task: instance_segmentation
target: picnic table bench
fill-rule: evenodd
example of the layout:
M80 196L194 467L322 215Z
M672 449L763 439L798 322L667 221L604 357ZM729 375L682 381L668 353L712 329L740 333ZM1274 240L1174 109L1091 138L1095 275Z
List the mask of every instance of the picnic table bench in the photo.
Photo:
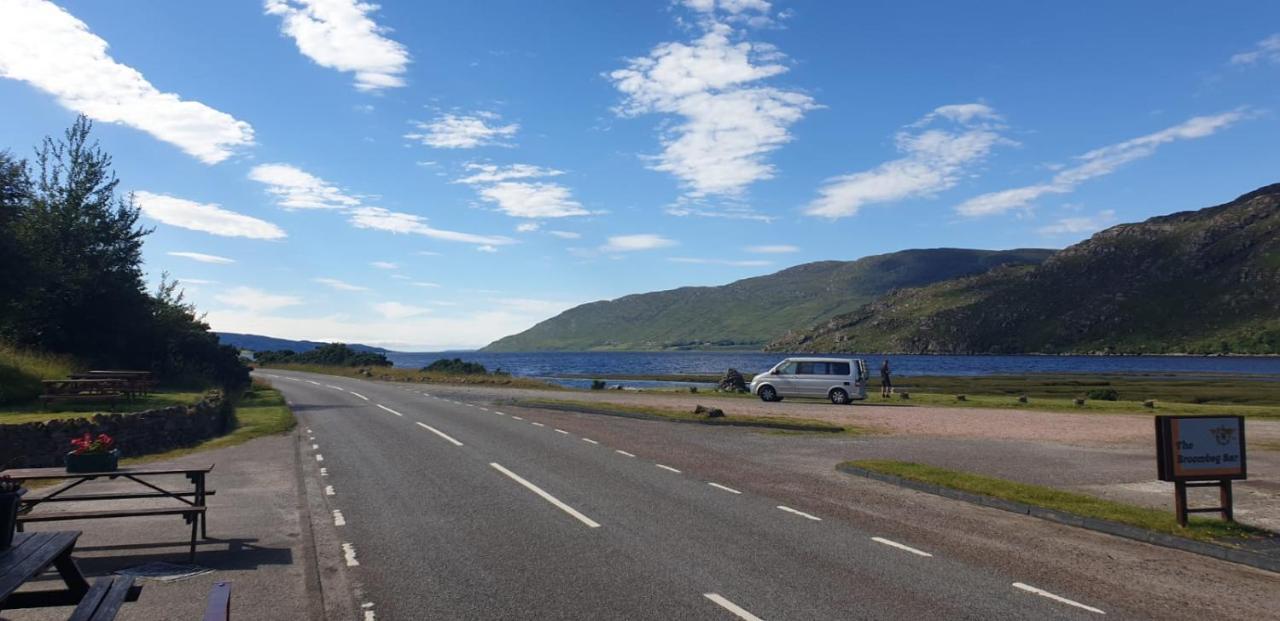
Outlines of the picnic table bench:
M189 560L194 561L198 536L207 539L207 497L216 494L215 490L206 489L206 475L215 467L210 464L205 466L162 468L128 467L108 472L70 473L61 468L35 468L7 470L0 473L18 481L63 479L68 481L38 496L27 496L21 500L17 522L20 532L27 523L172 515L180 515L191 527ZM86 502L154 498L169 498L179 502L177 506L38 513L34 511L41 504L55 502ZM100 478L114 479L123 478L137 483L151 491L64 495L68 491L86 482ZM189 491L163 488L145 479L153 477L183 475L192 485Z
M0 552L0 610L7 610L53 606L77 606L71 618L80 621L105 621L113 618L123 602L137 600L141 590L130 577L107 577L96 580L92 588L70 555L81 533L77 531L53 531L34 533L16 533L11 548ZM43 573L50 565L55 568L63 581L65 589L35 591L15 593L19 587Z
M125 381L127 392L130 397L149 393L157 384L149 371L121 370L91 370L83 373L73 373L68 376L72 379L111 379Z
M114 410L114 403L129 394L127 381L120 379L102 378L76 379L42 380L44 391L40 398L43 407L55 401L78 401L111 402Z

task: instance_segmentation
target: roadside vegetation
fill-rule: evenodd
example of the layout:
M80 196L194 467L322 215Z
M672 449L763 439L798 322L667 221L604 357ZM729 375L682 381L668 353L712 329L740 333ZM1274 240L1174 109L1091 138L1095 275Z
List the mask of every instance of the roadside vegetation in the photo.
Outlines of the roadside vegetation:
M266 368L323 374L381 381L435 384L472 385L484 385L547 390L566 390L535 379L516 377L503 373L457 373L389 367L358 367L303 364L265 364L259 366Z
M145 395L138 396L131 400L122 400L115 403L114 408L100 403L59 403L51 405L48 409L42 409L39 404L32 405L28 403L13 405L0 406L0 425L39 422L61 419L88 418L101 413L128 413L180 405L188 406L196 404L206 395L203 391L159 391Z
M382 353L363 351L358 351L343 343L331 343L322 345L312 350L300 353L289 350L265 351L254 353L254 361L262 365L283 365L288 364L357 367L367 367L371 366L390 367L393 363Z
M511 401L512 406L564 410L584 413L701 424L717 426L733 426L766 428L784 430L828 433L863 434L865 430L816 420L793 417L777 417L728 415L713 418L697 414L690 410L618 404L612 403L549 399L516 399Z
M1020 483L992 477L916 463L890 460L858 460L840 464L947 488L1064 512L1085 517L1111 521L1160 533L1204 541L1229 544L1244 539L1275 537L1275 533L1239 524L1192 516L1186 529L1178 525L1172 511L1135 506L1042 486Z
M203 442L193 446L155 454L125 459L121 463L134 464L168 460L202 451L223 448L240 444L256 438L290 432L296 425L295 418L280 392L266 382L256 379L249 390L245 392L236 404L234 412L234 429L229 433Z
M43 391L41 380L65 378L80 366L69 356L51 354L19 348L0 342L0 405L29 402L35 400Z

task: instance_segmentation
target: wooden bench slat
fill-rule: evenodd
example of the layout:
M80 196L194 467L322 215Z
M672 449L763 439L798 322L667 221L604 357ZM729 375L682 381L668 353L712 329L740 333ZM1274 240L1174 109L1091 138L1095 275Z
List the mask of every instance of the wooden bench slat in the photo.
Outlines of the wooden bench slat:
M51 564L58 557L58 552L69 546L68 539L73 541L80 535L76 530L46 533L31 533L24 538L22 544L18 545L16 541L14 546L0 554L0 557L10 556L6 560L6 571L0 575L0 595L12 593L26 580Z
M112 621L125 601L136 601L138 588L134 588L134 578L130 576L112 576L100 578L95 581L88 592L77 606L68 621Z
M21 502L24 505L32 505L51 502L87 501L129 499L165 498L174 497L194 497L197 492L175 492L171 493L149 492L141 492L139 493L120 493L86 494L66 496L57 496L50 498L40 496L34 497L24 497ZM206 490L204 495L209 496L216 495L216 490Z
M101 519L123 517L132 517L166 515L204 514L207 510L207 506L189 506L185 507L142 509L131 509L85 512L67 512L19 515L17 519L19 523L58 521L86 519Z
M0 471L0 475L6 475L16 480L53 479L74 479L93 478L102 476L113 477L139 475L190 474L206 474L214 470L214 465L171 468L124 467L117 470L98 473L67 473L64 468L51 467L47 468L26 468L12 469Z

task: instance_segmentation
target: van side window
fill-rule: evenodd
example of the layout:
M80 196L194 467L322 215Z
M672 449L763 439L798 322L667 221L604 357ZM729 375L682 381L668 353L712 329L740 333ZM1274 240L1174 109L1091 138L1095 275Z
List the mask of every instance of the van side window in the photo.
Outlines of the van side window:
M798 367L797 374L804 375L812 375L822 373L817 368L820 364L825 368L825 363L805 362L799 362Z
M794 362L788 362L778 368L778 373L782 375L793 375L797 373L797 367L798 363Z
M838 363L829 363L830 370L828 374L833 375L847 376L850 375L850 367L849 363L843 362Z

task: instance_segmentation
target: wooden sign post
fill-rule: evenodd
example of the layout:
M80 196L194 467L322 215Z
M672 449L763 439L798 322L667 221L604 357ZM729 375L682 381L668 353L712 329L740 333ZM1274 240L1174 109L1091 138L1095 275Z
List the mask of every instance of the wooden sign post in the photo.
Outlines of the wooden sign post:
M1175 486L1175 507L1178 523L1185 528L1189 513L1219 512L1225 521L1233 521L1233 501L1231 481L1247 479L1244 418L1240 416L1165 416L1155 416L1158 471L1158 480L1173 482ZM1219 487L1219 507L1188 508L1186 489L1190 487Z

